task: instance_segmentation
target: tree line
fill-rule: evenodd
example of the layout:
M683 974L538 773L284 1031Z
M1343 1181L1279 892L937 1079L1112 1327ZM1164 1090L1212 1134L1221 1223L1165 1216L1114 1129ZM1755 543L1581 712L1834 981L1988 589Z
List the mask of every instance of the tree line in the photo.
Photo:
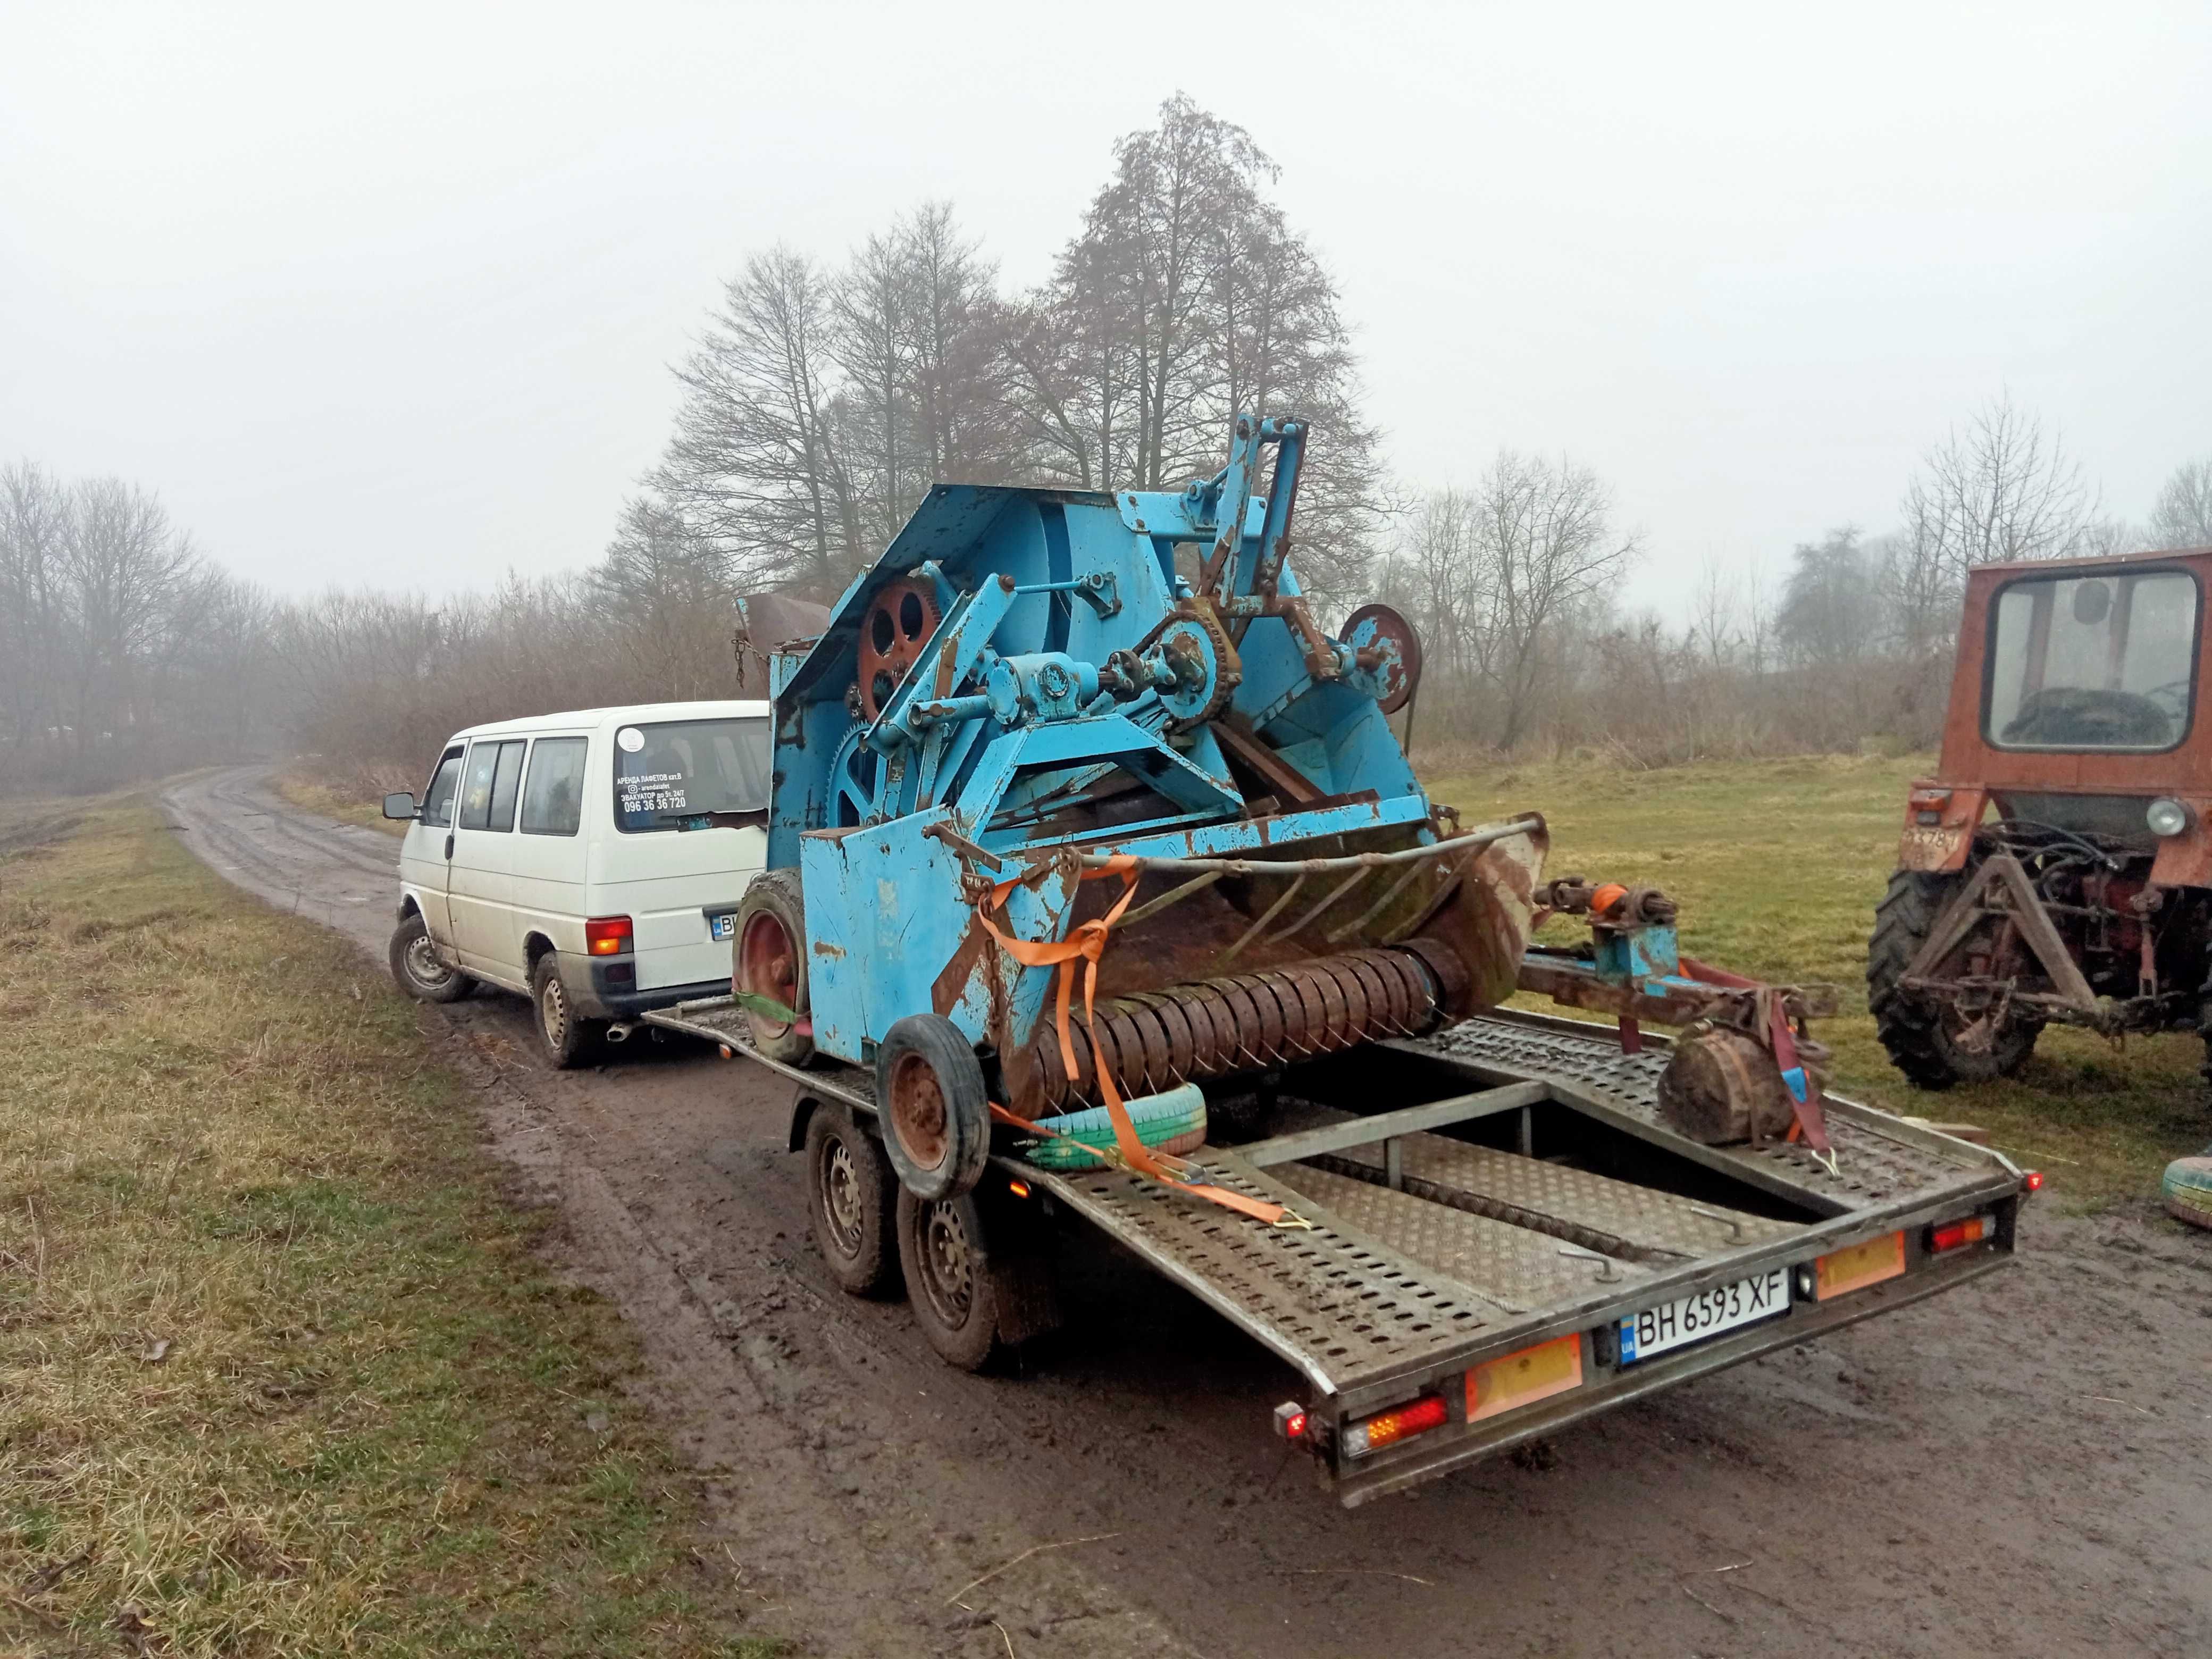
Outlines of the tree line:
M1647 544L1620 523L1607 483L1573 458L1501 452L1476 479L1422 491L1391 481L1364 410L1340 292L1322 262L1270 198L1278 169L1248 133L1178 95L1113 148L1108 174L1039 287L1012 292L947 204L927 203L867 238L837 265L783 246L747 258L674 371L678 405L665 451L620 509L603 557L582 572L522 574L450 599L361 590L279 600L226 574L141 487L113 478L66 482L27 462L0 474L0 789L92 788L215 759L306 749L372 781L404 785L447 734L463 725L562 707L735 694L734 599L766 592L834 599L939 481L1166 489L1215 470L1232 412L1297 413L1316 428L1297 524L1296 566L1327 616L1378 597L1407 611L1427 643L1417 740L1510 752L1595 746L1650 761L1930 738L1940 712L1964 571L1988 560L2212 543L2212 459L2179 469L2140 531L2113 520L2057 437L2007 398L1986 406L1927 453L1886 531L1838 528L1798 547L1780 586L1713 566L1682 574L1692 593L1682 621L1628 611L1619 594Z

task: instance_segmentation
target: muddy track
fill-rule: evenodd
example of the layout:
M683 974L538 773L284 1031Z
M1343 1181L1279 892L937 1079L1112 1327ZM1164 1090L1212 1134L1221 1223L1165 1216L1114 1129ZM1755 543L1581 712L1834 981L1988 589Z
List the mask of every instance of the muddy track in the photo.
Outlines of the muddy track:
M520 1200L556 1206L562 1265L616 1300L641 1334L650 1364L639 1392L708 1477L729 1569L757 1599L750 1629L785 1631L817 1655L1326 1656L2184 1654L2212 1652L2212 1252L2145 1215L2073 1221L2032 1210L2018 1267L1959 1292L1613 1413L1520 1459L1485 1465L1351 1514L1335 1509L1268 1433L1268 1407L1298 1392L1287 1370L1192 1301L1110 1255L1068 1256L1068 1328L1018 1378L969 1378L940 1365L897 1304L860 1304L837 1293L808 1243L798 1168L783 1146L788 1089L680 1041L633 1041L598 1073L555 1073L537 1059L521 1000L486 994L422 1015L425 1035L476 1082L495 1152L514 1170ZM178 785L161 799L188 846L244 887L345 931L380 959L394 908L393 842L290 809L244 768Z

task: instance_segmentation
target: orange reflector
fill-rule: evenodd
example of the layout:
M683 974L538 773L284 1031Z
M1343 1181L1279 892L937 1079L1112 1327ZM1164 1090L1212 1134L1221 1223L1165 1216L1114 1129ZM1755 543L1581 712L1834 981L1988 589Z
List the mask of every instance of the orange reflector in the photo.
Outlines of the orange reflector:
M1352 1425L1345 1431L1342 1450L1349 1456L1360 1456L1443 1425L1448 1419L1448 1409L1443 1397L1432 1395Z
M1978 1214L1945 1225L1931 1228L1927 1240L1929 1254L1941 1254L1993 1237L1995 1231L1993 1217Z
M1523 1349L1473 1368L1467 1373L1467 1416L1469 1422L1484 1419L1578 1387L1583 1381L1582 1337L1577 1332Z
M1012 1180L1009 1183L1009 1190L1015 1197L1025 1199L1030 1196L1031 1189L1027 1182L1018 1180Z
M1889 1234L1819 1257L1815 1263L1817 1298L1822 1300L1856 1291L1905 1273L1905 1237L1901 1231Z

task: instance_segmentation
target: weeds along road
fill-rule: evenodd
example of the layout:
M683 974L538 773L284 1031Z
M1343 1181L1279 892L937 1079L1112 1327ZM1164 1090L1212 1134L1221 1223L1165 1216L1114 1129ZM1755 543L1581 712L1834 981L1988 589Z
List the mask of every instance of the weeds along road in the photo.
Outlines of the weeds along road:
M1291 1373L1195 1304L1126 1261L1069 1262L1068 1327L1022 1377L972 1378L942 1366L896 1305L857 1303L836 1291L807 1240L799 1167L784 1148L788 1088L682 1041L633 1040L599 1072L556 1073L537 1058L523 1000L483 994L422 1017L427 1041L477 1083L494 1150L513 1167L520 1201L558 1206L554 1248L570 1273L617 1301L642 1338L650 1369L637 1387L709 1479L730 1557L761 1598L761 1620L819 1654L1346 1656L2173 1654L2212 1652L2212 1251L2142 1214L2074 1220L2032 1206L2016 1267L1976 1285L1571 1429L1549 1445L1347 1513L1316 1492L1269 1433L1268 1407L1299 1392ZM381 960L396 902L396 842L289 807L255 769L233 769L173 787L162 803L187 845L220 872L274 903L336 926Z

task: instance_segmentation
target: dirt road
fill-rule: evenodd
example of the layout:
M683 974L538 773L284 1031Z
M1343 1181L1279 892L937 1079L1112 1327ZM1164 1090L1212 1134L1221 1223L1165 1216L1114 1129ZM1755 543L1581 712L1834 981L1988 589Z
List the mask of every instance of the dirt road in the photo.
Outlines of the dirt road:
M2069 1221L2045 1200L2023 1223L2020 1265L1966 1290L1619 1411L1543 1447L1347 1514L1315 1490L1269 1433L1269 1407L1299 1391L1288 1370L1193 1302L1124 1262L1094 1267L1067 1286L1071 1325L1024 1378L974 1379L941 1366L898 1306L857 1303L837 1293L807 1241L799 1170L783 1147L788 1090L684 1042L632 1042L601 1072L557 1074L536 1059L521 1000L487 994L423 1015L425 1031L478 1082L493 1141L529 1200L560 1206L559 1246L572 1271L618 1301L642 1335L652 1370L639 1389L710 1479L731 1563L761 1598L754 1630L784 1630L817 1655L1095 1656L1184 1652L1284 1659L1377 1656L2207 1654L2212 1637L2212 1249L2144 1213ZM340 928L381 957L395 902L394 843L287 807L249 768L179 785L162 802L190 846L240 885Z

